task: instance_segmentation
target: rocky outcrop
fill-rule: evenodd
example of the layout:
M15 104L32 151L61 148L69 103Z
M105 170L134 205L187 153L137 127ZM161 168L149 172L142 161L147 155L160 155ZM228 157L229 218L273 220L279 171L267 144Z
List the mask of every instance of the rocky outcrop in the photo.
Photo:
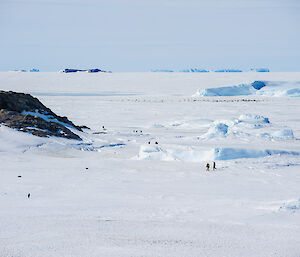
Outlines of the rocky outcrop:
M97 68L93 69L87 69L81 70L83 69L71 69L67 68L62 70L59 72L68 73L84 72L92 73L96 73L100 72L107 73L111 73L111 71L105 71Z
M58 116L45 106L36 98L32 97L30 94L18 93L10 91L0 91L0 123L7 126L24 132L28 132L34 135L42 137L56 136L71 139L75 139L80 140L80 137L72 131L82 131L82 127L74 125L67 117Z

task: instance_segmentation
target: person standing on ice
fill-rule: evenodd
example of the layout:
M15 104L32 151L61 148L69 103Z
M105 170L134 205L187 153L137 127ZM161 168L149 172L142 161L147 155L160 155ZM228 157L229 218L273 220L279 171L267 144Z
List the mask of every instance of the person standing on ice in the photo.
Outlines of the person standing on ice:
M216 162L214 160L213 165L213 170L216 170Z
M206 165L206 171L209 171L210 165L208 162Z

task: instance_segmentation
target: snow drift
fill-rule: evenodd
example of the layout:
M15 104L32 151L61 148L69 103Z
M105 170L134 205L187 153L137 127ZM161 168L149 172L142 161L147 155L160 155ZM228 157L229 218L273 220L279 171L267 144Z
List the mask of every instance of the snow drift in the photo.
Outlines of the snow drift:
M80 132L80 136L84 139L81 141L71 139L55 137L38 137L33 135L29 133L22 133L18 131L8 127L0 124L0 152L8 152L17 153L31 151L58 152L65 152L70 150L74 150L90 152L101 152L102 149L118 147L122 148L126 145L122 141L114 139L115 140L104 140L100 137L91 133L89 135L88 133Z

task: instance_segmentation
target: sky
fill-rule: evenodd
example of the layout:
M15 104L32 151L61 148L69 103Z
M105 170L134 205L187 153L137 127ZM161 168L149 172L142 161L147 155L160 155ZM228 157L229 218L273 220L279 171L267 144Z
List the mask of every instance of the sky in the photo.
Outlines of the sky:
M0 71L8 70L38 68L42 71L57 71L64 68L97 68L120 72L149 71L155 69L164 69L179 70L196 67L213 70L227 68L245 69L265 67L273 71L300 71L300 0L104 0L0 0Z

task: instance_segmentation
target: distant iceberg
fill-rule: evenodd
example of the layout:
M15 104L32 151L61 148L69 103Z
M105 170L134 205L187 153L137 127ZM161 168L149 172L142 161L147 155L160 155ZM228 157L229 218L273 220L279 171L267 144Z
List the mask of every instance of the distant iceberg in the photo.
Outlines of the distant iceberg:
M151 72L175 72L173 70L165 69L158 69L154 70L151 70Z
M33 68L29 70L31 71L29 72L39 72L41 70Z
M21 69L19 70L12 70L15 72L27 72L27 70Z
M249 71L260 72L269 72L271 71L267 68L253 68Z
M208 70L195 68L190 68L192 69L186 69L179 71L182 72L210 72Z
M88 69L87 72L90 73L95 73L102 72L106 72L108 71L104 71L100 69L95 68L97 69Z
M230 68L226 69L222 69L214 70L214 71L206 69L201 68L188 68L186 69L179 70L163 69L155 69L150 71L153 72L184 72L188 73L207 72L227 72L225 73L230 72L228 73L234 72L232 73L239 72L244 72L243 70L239 69L232 69ZM248 69L245 71L250 72L269 72L271 71L267 68L251 68L250 70Z
M87 70L73 69L65 68L67 69L60 70L60 72L65 73L69 73L82 72L86 72Z
M244 72L242 70L236 69L222 69L218 70L215 70L215 72Z
M83 69L85 70L79 69L73 69L68 68L58 71L64 73L69 73L84 72L92 73L105 72L111 73L111 71L106 71L99 69L95 68L97 69Z

